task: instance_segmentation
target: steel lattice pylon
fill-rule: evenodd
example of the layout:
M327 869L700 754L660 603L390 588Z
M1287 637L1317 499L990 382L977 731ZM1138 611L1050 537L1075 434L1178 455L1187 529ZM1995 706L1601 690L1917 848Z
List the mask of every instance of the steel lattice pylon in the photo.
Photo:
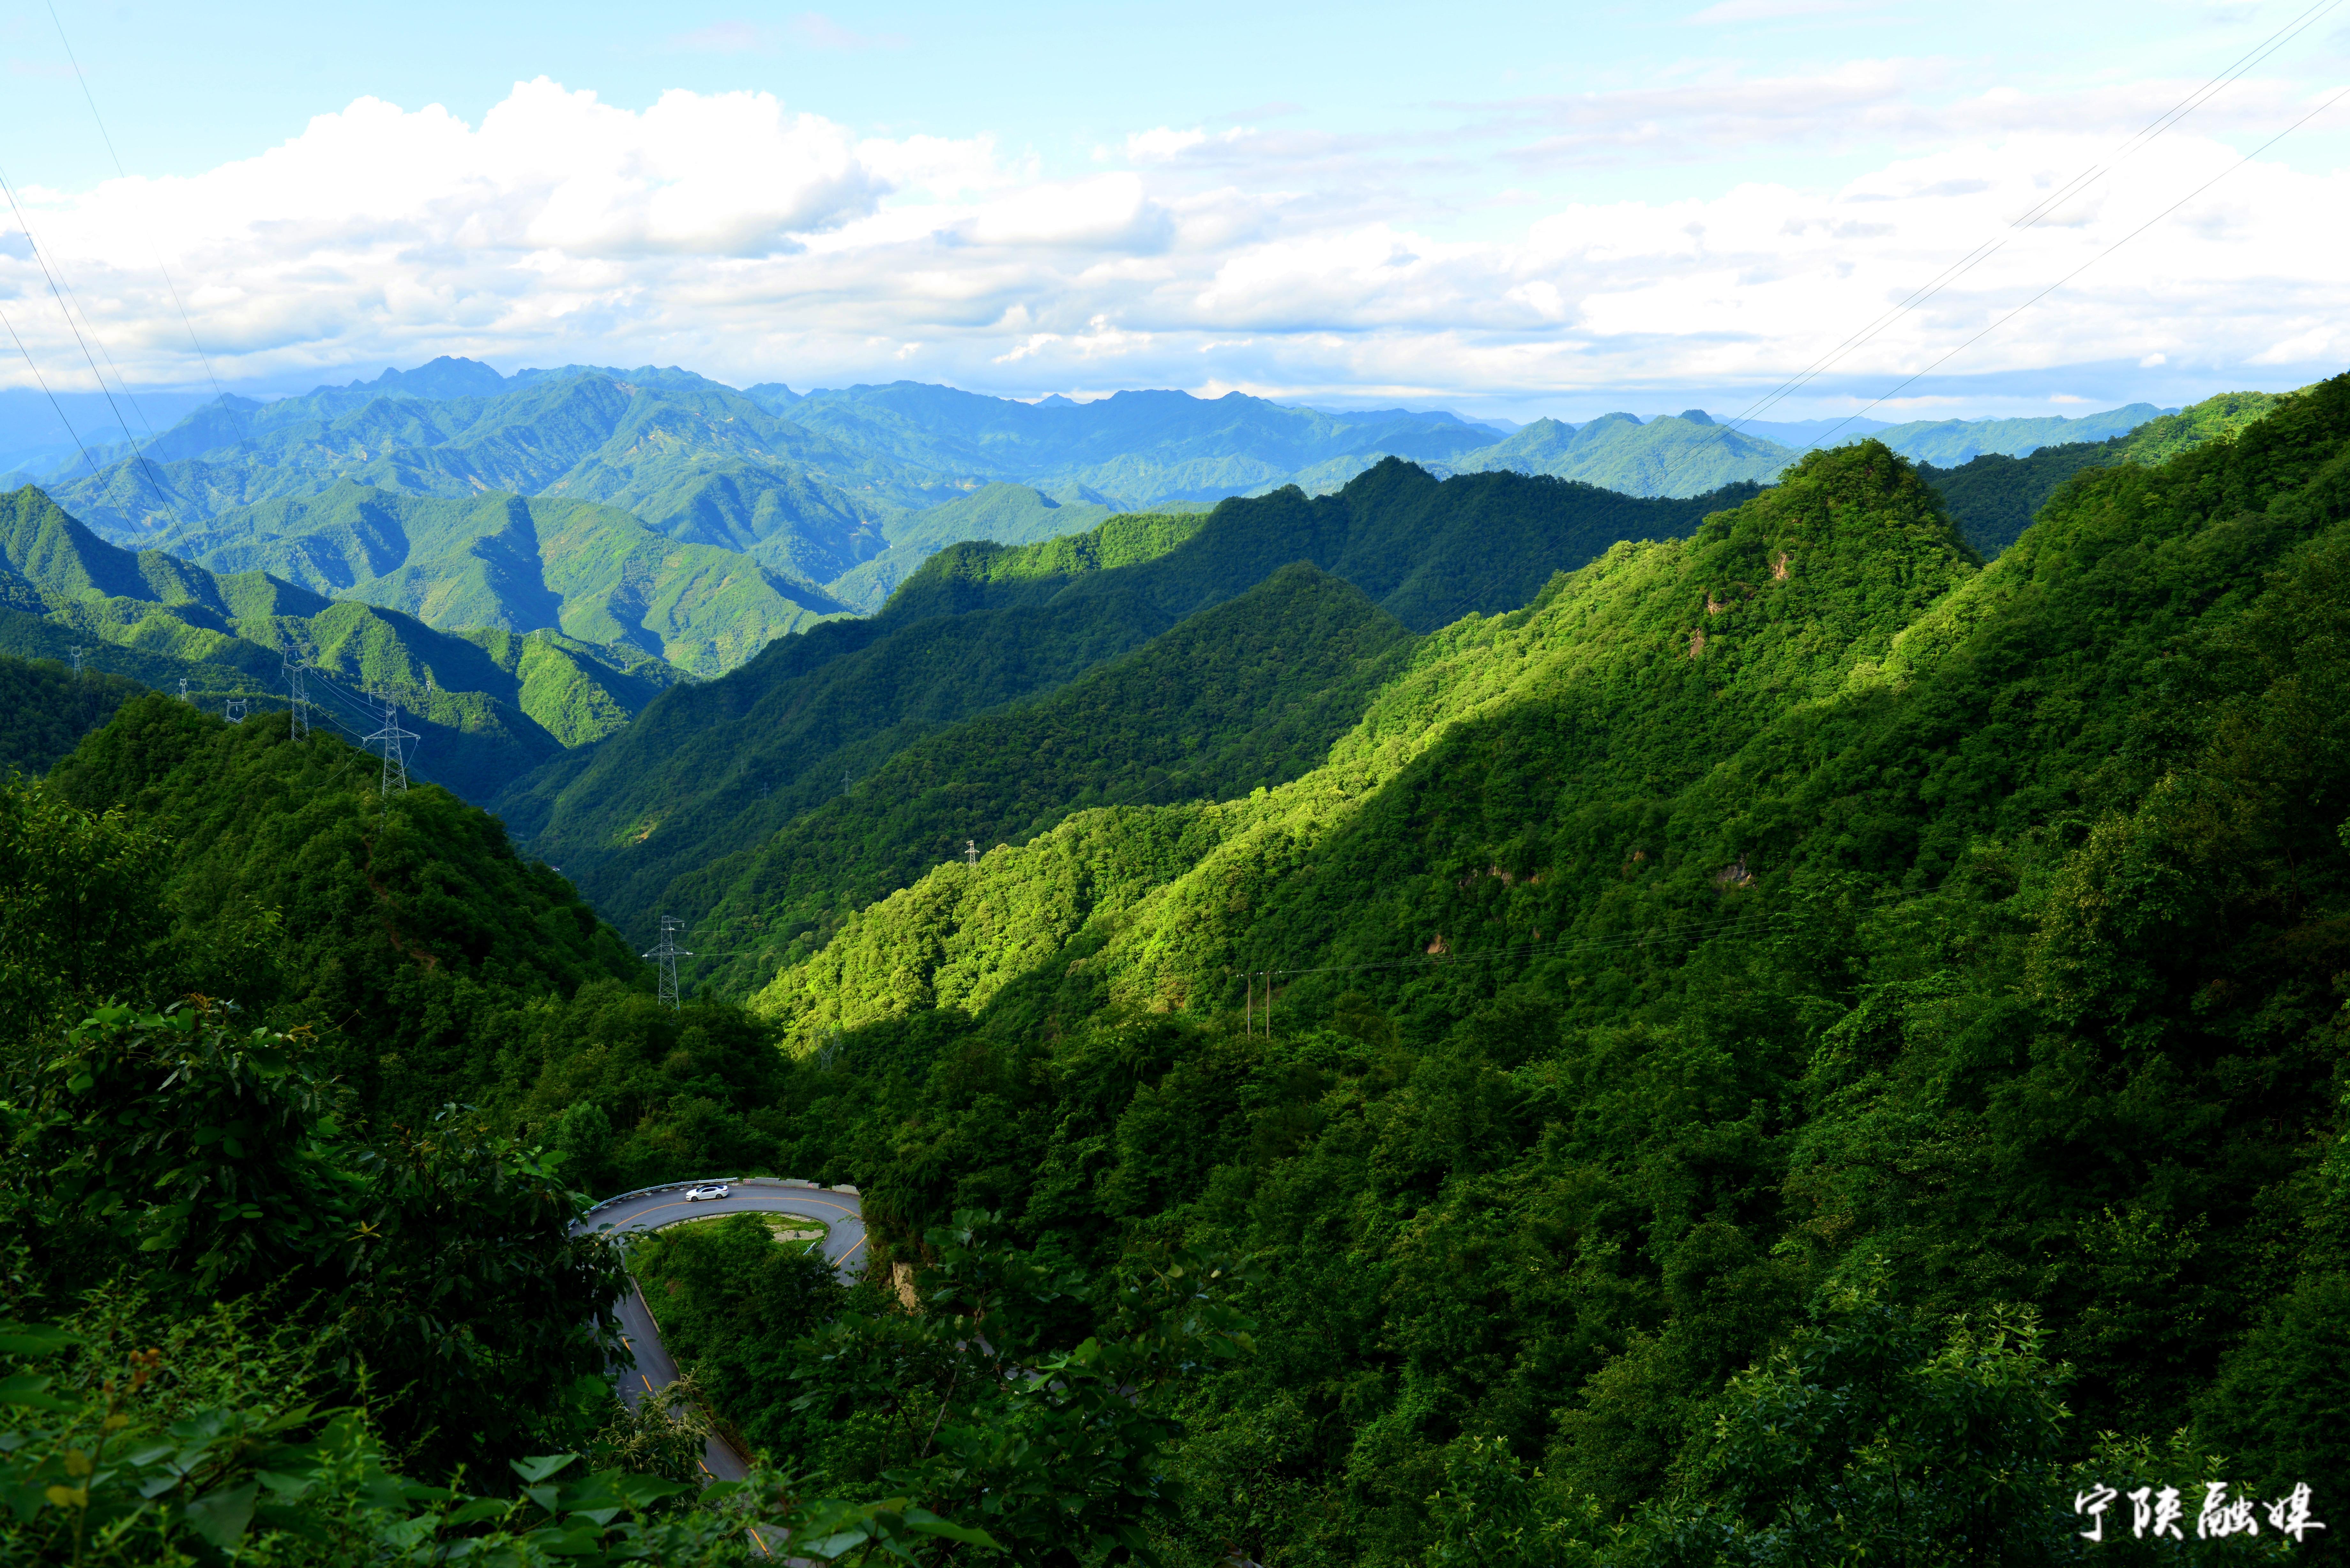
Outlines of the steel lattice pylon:
M683 929L683 922L676 918L664 915L660 919L660 940L658 945L641 956L657 963L659 975L659 1002L675 1011L681 1007L675 961L681 957L692 956L691 951L676 947L674 935Z

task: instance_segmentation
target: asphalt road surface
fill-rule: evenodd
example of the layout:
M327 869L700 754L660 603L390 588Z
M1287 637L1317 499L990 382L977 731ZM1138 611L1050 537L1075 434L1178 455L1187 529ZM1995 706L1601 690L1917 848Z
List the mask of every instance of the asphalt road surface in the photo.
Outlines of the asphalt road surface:
M822 1246L825 1256L845 1273L854 1268L865 1248L866 1235L858 1195L823 1188L788 1187L760 1180L756 1185L735 1183L728 1199L686 1202L683 1187L632 1195L598 1206L584 1222L590 1229L606 1228L617 1232L656 1229L685 1220L740 1212L800 1215L823 1221L829 1229ZM679 1368L661 1340L656 1314L633 1286L618 1309L624 1336L636 1358L636 1370L626 1375L621 1394L632 1405L646 1395L676 1381ZM705 1447L704 1468L714 1480L742 1480L748 1474L746 1459L714 1434Z

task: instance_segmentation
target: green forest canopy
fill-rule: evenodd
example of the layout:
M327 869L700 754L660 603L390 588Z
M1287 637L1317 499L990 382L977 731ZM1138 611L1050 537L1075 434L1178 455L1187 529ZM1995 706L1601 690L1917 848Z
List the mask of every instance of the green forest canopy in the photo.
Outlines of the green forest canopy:
M1004 723L1203 735L1210 799L1121 795L863 909L743 1009L653 1007L643 968L558 876L516 854L495 821L432 787L380 799L364 755L269 715L235 727L172 700L131 696L41 783L0 794L0 969L7 1024L11 1314L66 1326L0 1334L29 1444L7 1450L8 1480L73 1491L72 1435L130 1386L135 1434L182 1418L282 1422L288 1474L326 1477L331 1452L498 1490L504 1459L595 1447L621 1488L665 1463L598 1400L594 1319L615 1262L563 1236L565 1172L598 1188L758 1168L859 1185L879 1264L907 1266L921 1314L872 1282L840 1296L731 1231L644 1261L682 1313L724 1418L816 1479L765 1517L853 1553L890 1530L918 1556L962 1546L868 1504L887 1471L951 1531L999 1531L1016 1560L1090 1561L1137 1550L1269 1562L2073 1561L2092 1483L2334 1504L2350 1319L2339 1163L2350 647L2350 377L2161 463L2082 471L1987 567L1912 467L1876 444L1810 455L1783 484L1469 617L1428 617L1445 556L1356 555L1263 585L1331 618L1297 670L1240 639L1200 689L1180 685L1190 618ZM534 1526L533 1507L314 1481L319 1547L262 1495L252 1452L220 1448L198 1472L83 1489L165 1543L266 1534L286 1560L351 1561L351 1542ZM721 1561L738 1525L644 1490L605 1513L592 1487L547 1493L595 1552L671 1530L671 1561ZM984 776L1051 797L1120 782L1045 768L1008 739ZM1320 762L1259 791L1246 773L1360 702ZM1302 704L1290 737L1234 728L1263 690ZM746 1308L744 1278L795 1293L793 1338ZM349 1382L350 1346L426 1400L381 1401ZM1207 576L1162 566L1129 602L1176 604ZM24 687L73 728L83 694L53 672ZM139 1381L127 1346L170 1344L172 1376ZM268 1291L315 1304L255 1338ZM31 1551L68 1506L0 1525ZM2192 1538L2181 1561L2276 1543ZM1045 605L1098 596L1099 571L1055 587ZM402 1377L459 1355L472 1377ZM1014 1506L1059 1485L1066 1510ZM351 1410L300 1414L299 1389Z

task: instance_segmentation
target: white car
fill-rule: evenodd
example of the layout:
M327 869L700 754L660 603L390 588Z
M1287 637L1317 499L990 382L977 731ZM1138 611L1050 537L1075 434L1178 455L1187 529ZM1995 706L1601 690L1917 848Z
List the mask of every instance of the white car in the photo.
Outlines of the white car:
M708 1199L723 1199L729 1196L730 1189L726 1184L711 1184L690 1188L683 1196L688 1202Z

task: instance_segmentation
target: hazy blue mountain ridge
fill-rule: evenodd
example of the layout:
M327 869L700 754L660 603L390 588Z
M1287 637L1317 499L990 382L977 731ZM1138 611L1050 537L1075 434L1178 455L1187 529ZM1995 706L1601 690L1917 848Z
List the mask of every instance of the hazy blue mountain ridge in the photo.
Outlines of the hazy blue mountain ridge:
M912 382L813 391L787 405L793 421L911 464L991 478L1080 483L1136 508L1167 499L1217 499L1347 452L1386 452L1435 460L1490 443L1492 432L1450 414L1385 410L1343 415L1281 405L1235 391L1212 400L1173 390L1131 390L1082 403L1056 397L1033 404Z
M684 530L704 543L767 542L787 533L800 535L798 573L815 582L880 550L879 521L890 513L954 494L942 475L915 472L772 415L738 392L680 372L650 389L591 371L529 382L494 398L426 398L334 390L264 405L225 399L198 410L154 442L144 463L125 459L97 477L61 477L53 487L60 501L103 534L127 540L192 524L239 505L321 491L342 479L421 494L458 497L493 489L629 504L656 531Z
M2140 402L2101 412L2074 417L2050 416L1979 421L1914 421L1888 426L1876 432L1876 438L1913 461L1950 468L1988 452L2022 458L2043 446L2103 441L2126 434L2156 418L2179 411Z

